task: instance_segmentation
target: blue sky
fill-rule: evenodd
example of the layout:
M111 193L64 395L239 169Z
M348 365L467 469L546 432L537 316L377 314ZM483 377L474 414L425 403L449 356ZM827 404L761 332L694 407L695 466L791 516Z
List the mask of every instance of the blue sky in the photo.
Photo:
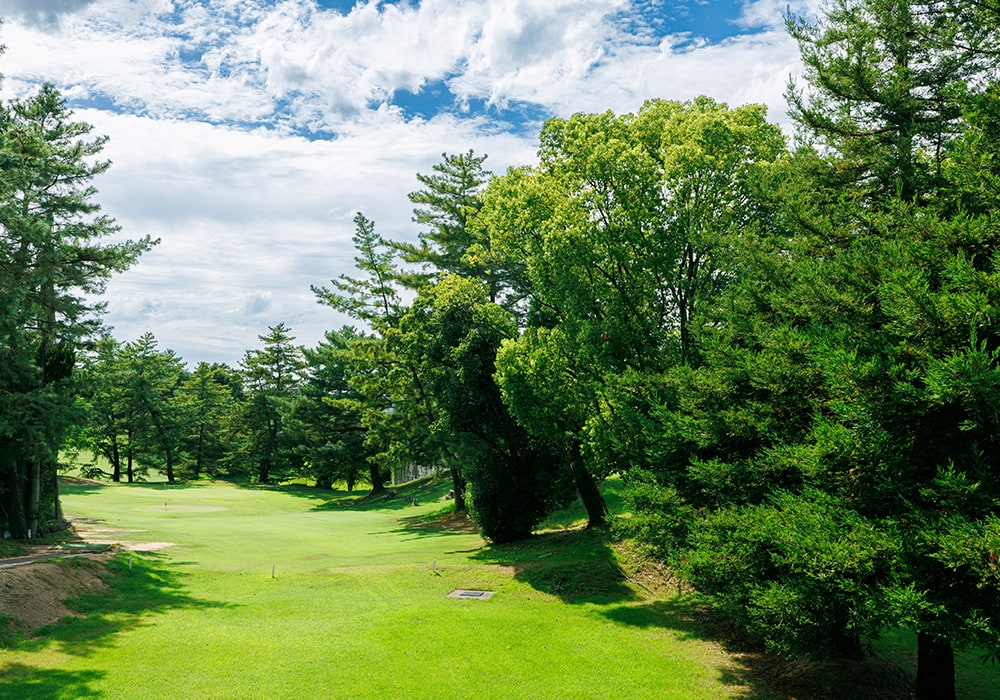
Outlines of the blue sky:
M702 93L733 104L766 103L771 120L787 126L783 93L788 78L799 71L797 49L784 32L782 14L788 2L713 0L428 0L353 2L349 0L0 0L2 98L26 96L47 80L64 92L79 118L111 138L105 153L115 164L99 182L98 200L129 236L158 236L162 244L109 285L107 321L122 341L149 331L188 361L237 361L271 325L285 321L304 345L348 320L317 304L308 287L352 271L352 216L362 210L388 238L411 240L417 237L406 195L417 188L416 172L428 172L443 154L473 150L488 154L487 166L495 172L534 161L538 128L547 117L599 111L633 112L649 98L690 99ZM798 0L791 8L806 13L812 0Z

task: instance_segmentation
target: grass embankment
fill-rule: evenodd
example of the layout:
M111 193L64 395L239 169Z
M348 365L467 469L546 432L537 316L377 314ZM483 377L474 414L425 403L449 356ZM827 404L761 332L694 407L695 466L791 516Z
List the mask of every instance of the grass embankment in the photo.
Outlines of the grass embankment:
M109 589L70 602L81 617L65 620L0 652L0 697L37 698L311 697L378 698L816 698L816 674L799 666L790 685L787 667L772 664L759 655L730 653L709 630L692 600L670 588L650 590L624 579L620 560L603 533L559 529L582 522L579 507L555 515L540 536L506 546L487 546L473 529L446 515L451 503L440 500L448 483L430 480L414 484L387 501L300 487L268 489L215 484L105 486L82 483L64 485L64 508L92 538L160 546L154 552L119 553L109 565ZM495 591L490 601L447 598L456 587ZM964 697L1000 698L987 679ZM87 561L64 566L98 566Z

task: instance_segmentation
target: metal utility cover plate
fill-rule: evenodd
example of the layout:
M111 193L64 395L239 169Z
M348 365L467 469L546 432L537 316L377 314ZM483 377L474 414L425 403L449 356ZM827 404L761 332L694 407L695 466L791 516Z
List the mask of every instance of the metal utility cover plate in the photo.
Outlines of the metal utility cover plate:
M447 595L447 597L467 599L487 600L494 595L493 591L456 589Z

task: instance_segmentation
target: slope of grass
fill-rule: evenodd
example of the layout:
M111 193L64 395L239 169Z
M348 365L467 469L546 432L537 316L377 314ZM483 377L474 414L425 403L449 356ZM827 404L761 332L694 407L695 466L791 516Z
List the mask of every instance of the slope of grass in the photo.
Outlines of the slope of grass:
M103 486L73 485L64 489L64 510L124 542L173 542L173 546L150 553L116 556L110 594L82 598L73 604L83 617L65 621L0 656L1 697L64 698L268 697L477 698L694 698L767 697L750 686L743 667L717 644L701 638L689 622L690 602L680 598L651 601L648 593L623 581L610 549L599 533L549 534L520 545L487 548L477 533L441 517L448 504L438 499L449 487L432 481L415 485L388 500L357 504L350 495L299 488L282 490L243 488L223 484ZM480 588L496 591L489 601L448 598L455 588Z

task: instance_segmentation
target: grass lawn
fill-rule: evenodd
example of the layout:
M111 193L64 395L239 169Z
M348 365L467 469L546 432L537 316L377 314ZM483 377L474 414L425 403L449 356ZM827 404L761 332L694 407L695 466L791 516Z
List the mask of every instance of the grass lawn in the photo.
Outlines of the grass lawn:
M530 698L787 699L869 697L871 687L886 687L886 659L856 669L777 663L762 655L726 651L691 599L671 591L656 593L625 580L605 534L579 530L584 511L577 505L550 518L543 533L519 544L487 546L474 530L447 516L450 505L440 499L450 484L432 480L402 489L396 498L361 504L352 496L301 487L251 488L219 483L106 485L64 484L63 510L96 537L127 543L171 543L154 551L116 554L108 591L78 597L70 606L81 615L52 625L39 636L0 647L0 698ZM960 660L959 697L1000 700L1000 674L969 657ZM913 641L896 634L883 641L885 656L905 664ZM454 599L446 595L457 588L493 590L491 600ZM97 567L93 561L66 560L61 567ZM858 686L853 676L866 675L868 685ZM898 684L878 697L894 697ZM612 485L608 503L618 506Z
M488 547L474 531L455 529L439 518L447 506L437 499L447 484L421 486L418 507L401 497L364 506L350 505L347 496L302 488L271 490L222 484L101 486L67 484L63 489L64 512L116 541L174 543L151 553L119 553L111 565L119 572L109 593L78 599L72 606L85 616L57 623L43 636L0 651L0 697L33 698L275 698L685 698L765 697L744 682L745 669L715 642L699 638L690 622L691 604L683 598L657 597L622 580L604 538L587 532L546 534L519 545ZM465 600L446 597L456 587L496 591L491 600Z

